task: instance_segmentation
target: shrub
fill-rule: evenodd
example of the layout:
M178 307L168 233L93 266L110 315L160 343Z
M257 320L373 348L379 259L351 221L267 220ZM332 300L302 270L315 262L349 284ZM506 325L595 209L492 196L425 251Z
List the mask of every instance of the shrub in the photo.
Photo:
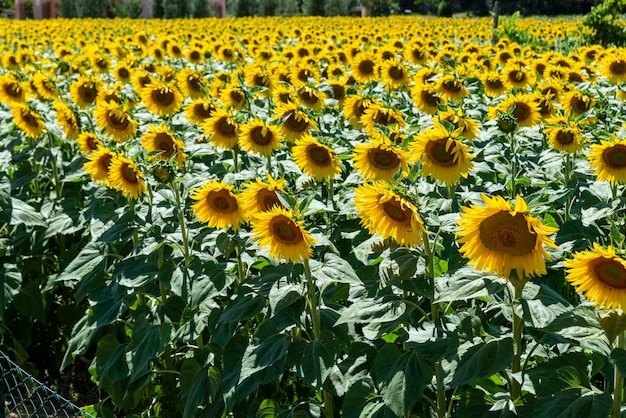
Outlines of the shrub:
M612 45L621 46L626 45L626 28L622 22L622 16L626 7L626 0L605 0L602 4L593 7L590 13L586 15L583 21L583 26L591 30L584 33L587 42L602 44L603 46Z

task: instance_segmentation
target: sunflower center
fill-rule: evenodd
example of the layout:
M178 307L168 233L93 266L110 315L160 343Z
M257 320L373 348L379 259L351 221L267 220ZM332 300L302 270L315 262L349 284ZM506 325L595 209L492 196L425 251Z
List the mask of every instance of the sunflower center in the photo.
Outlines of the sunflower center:
M400 163L399 159L395 153L391 151L378 148L368 150L368 159L372 165L379 169L386 170L397 168Z
M619 61L612 62L609 69L612 75L621 75L625 73L626 73L626 62L622 60L617 60Z
M448 139L446 138L442 138L434 141L429 141L426 147L426 152L432 162L438 165L445 167L451 166L455 164L454 156L454 152L457 147L454 143L448 147L446 146Z
M404 70L395 66L393 66L389 69L388 73L390 78L394 80L403 80L405 76L405 74Z
M189 89L193 91L198 93L202 92L202 88L203 86L201 82L199 77L195 75L192 75L187 78L187 84Z
M257 192L256 198L259 205L262 211L267 211L271 209L276 206L279 207L283 207L275 192L271 190L265 188L261 189Z
M403 208L400 202L394 199L387 201L382 204L382 208L386 215L393 220L399 223L408 224L410 221L412 213L409 208Z
M129 183L137 183L138 181L137 176L135 170L129 165L127 164L123 166L121 170L121 174L125 181Z
M526 74L522 71L518 70L514 70L509 73L509 80L514 83L521 83L525 81L526 79Z
M224 118L223 118L218 122L217 127L221 134L222 134L226 136L234 136L235 134L235 127L228 119Z
M267 145L271 143L273 138L273 135L271 131L265 127L261 126L257 126L250 130L250 137L254 143L258 145L263 146Z
M255 74L253 78L253 83L252 83L254 86L269 87L269 78L266 76L262 74Z
M531 110L529 106L525 103L520 102L516 102L515 105L514 109L512 113L513 117L519 122L521 121L525 121L530 115L531 114Z
M199 61L201 57L200 52L195 50L190 53L189 57L191 60L192 61Z
M209 103L199 103L194 106L193 111L196 116L202 119L205 119L210 117L212 113L216 110L215 106Z
M359 73L366 75L370 75L374 73L374 71L375 65L373 61L369 60L364 60L359 63L358 68Z
M4 87L4 92L8 95L12 97L17 98L21 97L22 95L23 90L17 82L10 82L12 83L5 84Z
M569 131L559 130L556 136L556 138L557 142L563 145L568 145L573 143L575 138L575 137L573 133Z
M95 151L98 147L98 141L95 137L89 136L86 140L86 145L93 151Z
M604 161L609 167L614 168L621 168L626 167L626 145L618 144L608 148L603 151L602 156Z
M160 88L152 91L152 98L157 105L161 106L166 107L172 104L175 100L175 96L172 90L168 88Z
M78 92L80 96L85 102L90 103L94 101L97 96L97 91L96 87L94 83L88 82L90 83L85 83L80 86Z
M373 122L383 125L387 126L397 121L396 117L390 112L384 111L380 110L382 111L376 112L376 114Z
M174 146L172 137L168 134L162 132L157 134L154 141L157 149L163 151L160 155L165 158L169 158L173 154L174 150Z
M599 280L610 287L622 289L626 288L626 269L621 263L616 260L609 258L604 258L604 257L597 260L592 267L593 271Z
M233 102L238 103L244 102L243 101L245 97L240 91L236 90L235 90L231 92L230 96L233 101Z
M102 58L98 58L95 62L98 68L103 69L103 70L108 68L108 62L106 59Z
M345 89L342 85L338 84L331 84L332 89L333 93L333 98L339 101L345 98L346 93Z
M24 122L28 125L33 128L37 128L40 126L39 122L35 116L33 116L32 112L28 109L24 109L22 112L22 118Z
M112 109L106 113L106 117L107 125L114 129L119 130L125 130L129 127L130 121L126 114L122 111L118 109Z
M440 103L440 99L436 94L428 92L429 91L423 91L422 94L422 98L425 103L429 106L436 106Z
M303 236L297 224L292 220L286 216L280 215L273 218L270 224L270 228L274 237L282 243L285 244L295 245L303 240Z
M237 202L234 197L230 194L228 190L223 189L215 191L210 191L207 197L207 201L210 207L217 212L222 213L230 213L234 212L238 210Z
M304 103L312 105L316 104L319 100L319 97L313 92L307 89L303 90L299 93L300 98Z
M462 91L461 85L456 80L452 80L444 83L443 84L444 89L452 93L458 93Z
M98 164L101 169L105 172L109 170L108 169L111 163L112 159L112 155L102 155L98 160Z
M307 153L308 157L312 162L321 167L327 166L331 164L331 159L328 150L321 146L314 144L310 144L307 148Z
M126 68L120 68L118 71L118 76L122 79L126 79L130 77L130 74L128 69Z
M486 81L486 85L491 88L496 90L499 89L503 88L504 85L502 81L498 78L488 78Z
M290 112L289 117L285 120L285 124L289 130L296 132L304 132L308 128L309 124L307 118L303 115L299 113L294 112Z
M525 217L521 212L513 216L508 211L501 211L490 216L482 221L479 228L480 238L484 246L491 251L510 256L519 256L529 254L534 251L536 245L537 235L529 231L528 223Z

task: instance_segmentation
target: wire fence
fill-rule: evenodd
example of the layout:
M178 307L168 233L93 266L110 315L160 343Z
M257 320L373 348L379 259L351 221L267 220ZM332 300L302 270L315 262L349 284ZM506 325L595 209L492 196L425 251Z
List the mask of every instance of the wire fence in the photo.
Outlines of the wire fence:
M0 398L4 400L4 408L0 409L0 418L54 417L59 418L96 418L77 406L40 382L8 358L5 354L0 351Z

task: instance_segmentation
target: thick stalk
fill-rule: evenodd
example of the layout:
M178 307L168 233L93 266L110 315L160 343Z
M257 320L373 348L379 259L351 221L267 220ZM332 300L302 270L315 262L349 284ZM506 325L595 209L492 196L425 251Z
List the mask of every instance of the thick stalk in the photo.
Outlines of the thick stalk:
M522 293L525 282L516 278L512 281L515 290L512 302L511 303L513 318L512 320L513 324L513 334L515 346L515 352L511 367L512 375L521 371L522 338L523 324L523 319L515 312L515 303L520 300L522 296ZM521 383L515 377L511 377L511 398L514 402L520 395L521 391ZM512 276L516 276L516 272L512 272Z
M571 175L572 163L572 156L568 153L566 153L564 167L564 185L567 189L570 179ZM571 195L567 200L566 204L564 217L566 222L570 220L570 213L572 201Z
M623 396L623 389L624 377L617 367L617 364L614 363L614 382L613 405L611 414L610 418L620 418L621 412L621 408ZM617 339L617 348L624 348L624 332L620 332Z
M421 232L425 255L427 259L426 272L432 283L433 293L431 300L432 321L436 324L440 318L440 311L439 304L434 302L435 298L434 289L435 288L434 283L435 276L434 271L434 259L429 240L426 230ZM443 418L446 416L446 395L443 389L443 384L441 364L439 361L434 364L437 396L436 406L437 418Z
M49 133L48 135L50 151L50 157L53 175L54 185L56 195L56 199L58 202L61 198L62 190L62 186L60 182L57 163L55 155L53 154L53 150L56 148L53 139L53 135Z
M241 253L242 249L240 244L238 242L235 247L237 260L237 264L238 280L237 285L241 285L243 282L245 278L245 274L243 261L241 257Z
M174 182L172 186L175 198L175 202L177 206L177 214L181 230L181 234L183 243L183 253L185 265L187 267L189 266L190 258L189 245L188 240L188 236L184 214L184 208L181 204L181 199L179 185Z
M308 260L304 260L303 265L304 265L305 275L307 282L307 300L311 314L314 338L319 341L321 336L321 322L319 306L318 306L316 298L316 287L312 280L310 267ZM322 388L322 393L324 401L325 416L328 418L334 418L334 409L332 396L326 389Z
M235 147L231 150L233 159L233 163L234 173L238 173L239 171L239 158L238 160L239 149L237 145L235 145Z
M517 152L516 147L515 134L514 132L510 134L510 148L511 158L510 162L511 180L511 199L516 199L516 191L517 169L517 161L516 154Z

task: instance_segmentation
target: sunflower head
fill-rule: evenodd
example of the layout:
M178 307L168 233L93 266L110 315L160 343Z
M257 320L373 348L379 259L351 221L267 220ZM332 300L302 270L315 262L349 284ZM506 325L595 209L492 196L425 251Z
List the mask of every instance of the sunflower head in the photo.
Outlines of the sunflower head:
M292 149L292 158L304 173L318 181L322 181L326 179L332 179L341 172L341 166L339 163L339 159L331 148L317 140L309 134L306 134L296 142Z
M380 135L370 143L357 144L354 149L353 158L354 167L365 180L383 180L388 182L392 182L399 171L403 175L409 174L407 165L408 157L408 152L392 145L390 139Z
M148 110L161 116L174 114L178 111L183 101L183 97L178 89L165 83L159 82L153 82L141 89L141 97Z
M208 224L210 228L227 229L231 227L236 231L243 222L244 218L241 208L240 199L233 191L233 187L222 182L214 181L209 181L200 187L193 190L190 197L196 201L190 206L200 221Z
M614 135L610 140L602 140L599 144L595 144L590 147L588 157L590 166L595 172L596 177L601 181L607 181L611 183L623 184L626 183L626 139L620 139Z
M538 275L546 274L545 259L549 259L549 255L543 245L556 248L553 240L548 237L558 229L543 224L528 213L528 208L521 196L517 196L514 207L500 196L491 198L481 194L485 206L462 207L461 219L456 223L460 227L458 242L462 245L460 251L477 270L485 270L506 278L511 278L512 273L522 280Z
M118 154L114 156L110 163L108 170L108 186L121 192L126 198L137 199L146 192L147 188L143 175L134 162L128 158Z
M20 130L30 138L38 138L42 136L45 130L45 124L41 115L28 105L20 103L16 103L12 105L12 113L13 121Z
M277 192L285 192L285 185L286 181L284 179L276 180L267 173L268 182L257 179L253 182L244 184L245 190L241 192L241 199L242 209L245 215L248 220L255 216L259 213L268 211L275 207L284 207L279 198Z
M96 118L96 122L99 128L103 130L115 141L122 142L134 136L136 129L136 123L126 111L118 104L112 101L110 102L104 102L98 105L94 111L94 115Z
M255 118L242 125L239 132L239 141L241 148L245 151L254 153L265 156L269 156L281 148L282 144L282 136L276 127L268 124L259 118Z
M183 151L185 144L173 133L164 125L157 126L151 125L146 133L142 137L142 146L150 153L155 153L153 159L169 160L172 159L177 163L179 167L183 165L184 161L187 156Z

